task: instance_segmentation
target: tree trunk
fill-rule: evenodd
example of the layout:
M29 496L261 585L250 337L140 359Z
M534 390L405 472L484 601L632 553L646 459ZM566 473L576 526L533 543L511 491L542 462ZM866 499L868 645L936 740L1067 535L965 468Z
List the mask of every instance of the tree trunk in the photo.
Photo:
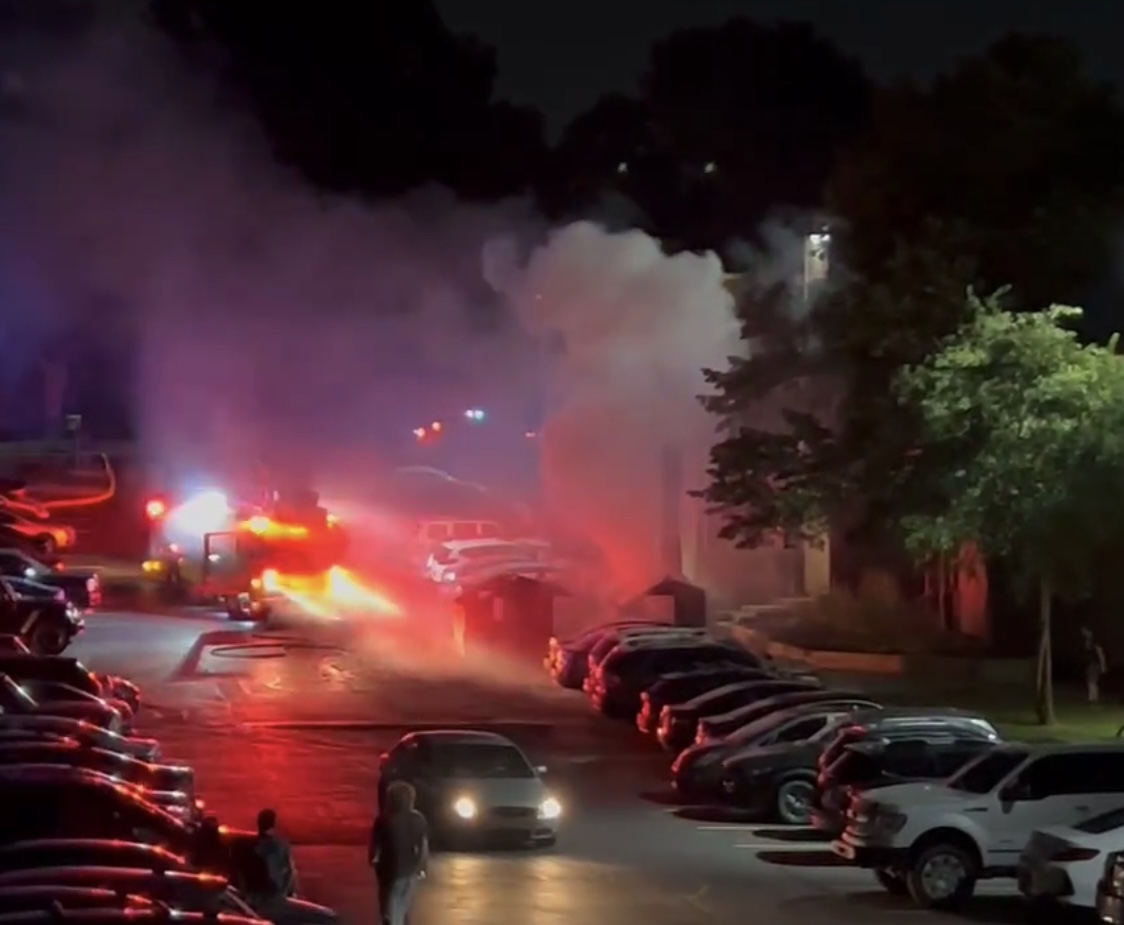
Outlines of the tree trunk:
M1052 589L1050 581L1042 578L1039 589L1039 632L1036 686L1036 700L1038 719L1041 724L1046 725L1054 724L1055 719L1052 667L1051 621L1052 607Z

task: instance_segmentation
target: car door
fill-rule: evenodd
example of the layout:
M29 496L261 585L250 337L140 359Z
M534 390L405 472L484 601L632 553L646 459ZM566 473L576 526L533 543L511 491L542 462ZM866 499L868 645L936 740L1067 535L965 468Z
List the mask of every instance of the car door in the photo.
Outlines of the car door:
M989 838L989 863L1001 867L1014 867L1032 832L1038 829L1055 825L1073 825L1098 814L1102 803L1090 789L1102 786L1097 753L1062 752L1034 757L988 797L999 805L980 811L987 813L986 822L982 821Z

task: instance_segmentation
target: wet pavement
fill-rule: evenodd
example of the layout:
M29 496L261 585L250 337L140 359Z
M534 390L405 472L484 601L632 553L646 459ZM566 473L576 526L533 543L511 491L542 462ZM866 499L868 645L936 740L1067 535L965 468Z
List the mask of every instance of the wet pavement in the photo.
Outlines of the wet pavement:
M669 805L664 794L667 760L628 725L611 723L593 714L579 695L550 687L537 667L498 656L458 657L437 645L413 646L400 627L355 634L330 627L264 633L199 611L179 616L98 614L73 650L96 669L130 675L144 685L143 732L160 736L169 757L195 765L207 808L232 825L250 826L258 809L268 804L279 810L284 831L294 842L305 893L338 909L353 923L375 922L375 889L365 858L380 754L410 727L463 724L503 731L523 746L533 761L548 766L548 782L566 807L566 824L556 847L522 852L438 854L417 901L415 924L474 925L506 920L532 925L635 920L661 925L766 921L773 925L832 925L860 921L873 925L926 921L1017 922L1023 916L1007 885L986 885L986 896L960 918L924 913L880 891L869 874L833 863L824 846L777 826L726 823Z

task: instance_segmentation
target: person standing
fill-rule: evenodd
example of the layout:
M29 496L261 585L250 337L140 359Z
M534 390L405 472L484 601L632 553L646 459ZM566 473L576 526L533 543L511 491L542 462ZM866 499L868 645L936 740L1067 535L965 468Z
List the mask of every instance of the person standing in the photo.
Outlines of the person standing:
M418 881L425 877L428 863L428 827L424 816L415 808L416 792L413 786L403 781L394 781L387 786L384 802L372 827L368 859L375 872L378 885L380 911L384 925L405 925Z
M297 893L297 874L290 843L277 832L277 812L272 809L264 809L259 812L257 822L258 834L252 848L251 863L246 885L247 899L252 907L266 918L274 919L285 899Z
M1099 702L1101 680L1107 672L1107 661L1104 650L1100 644L1096 641L1091 630L1084 626L1081 631L1083 641L1086 685L1088 702L1094 704Z

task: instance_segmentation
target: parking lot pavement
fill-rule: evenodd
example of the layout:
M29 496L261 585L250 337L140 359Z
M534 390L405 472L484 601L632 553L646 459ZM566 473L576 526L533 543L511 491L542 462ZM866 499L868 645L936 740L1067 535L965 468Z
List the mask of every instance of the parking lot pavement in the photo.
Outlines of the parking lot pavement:
M667 761L631 728L595 717L578 694L550 689L533 670L509 665L454 665L443 659L408 662L402 652L351 651L340 639L334 651L323 638L270 640L206 617L169 619L121 614L92 625L81 652L95 669L127 673L134 657L154 672L145 691L146 703L168 703L184 685L210 685L218 699L200 698L182 711L142 711L143 731L161 736L168 758L193 764L208 808L228 824L248 827L261 806L274 806L294 847L308 896L338 908L353 923L375 921L375 888L364 858L381 752L407 729L418 725L467 723L507 733L548 769L548 782L566 807L566 826L555 848L522 852L438 855L419 898L415 921L467 925L506 919L531 924L642 918L657 925L742 924L749 918L782 925L834 925L862 920L869 925L965 920L921 912L877 889L870 874L836 864L826 849L801 831L766 825L730 824L667 804L664 792ZM968 920L999 923L1022 921L1018 905L1000 897L1011 888L984 886L985 898L968 911ZM215 655L199 639L234 632L244 635L217 645L249 645L251 650ZM148 645L159 647L160 655L145 654ZM235 667L218 673L224 659ZM160 681L157 664L170 672Z

